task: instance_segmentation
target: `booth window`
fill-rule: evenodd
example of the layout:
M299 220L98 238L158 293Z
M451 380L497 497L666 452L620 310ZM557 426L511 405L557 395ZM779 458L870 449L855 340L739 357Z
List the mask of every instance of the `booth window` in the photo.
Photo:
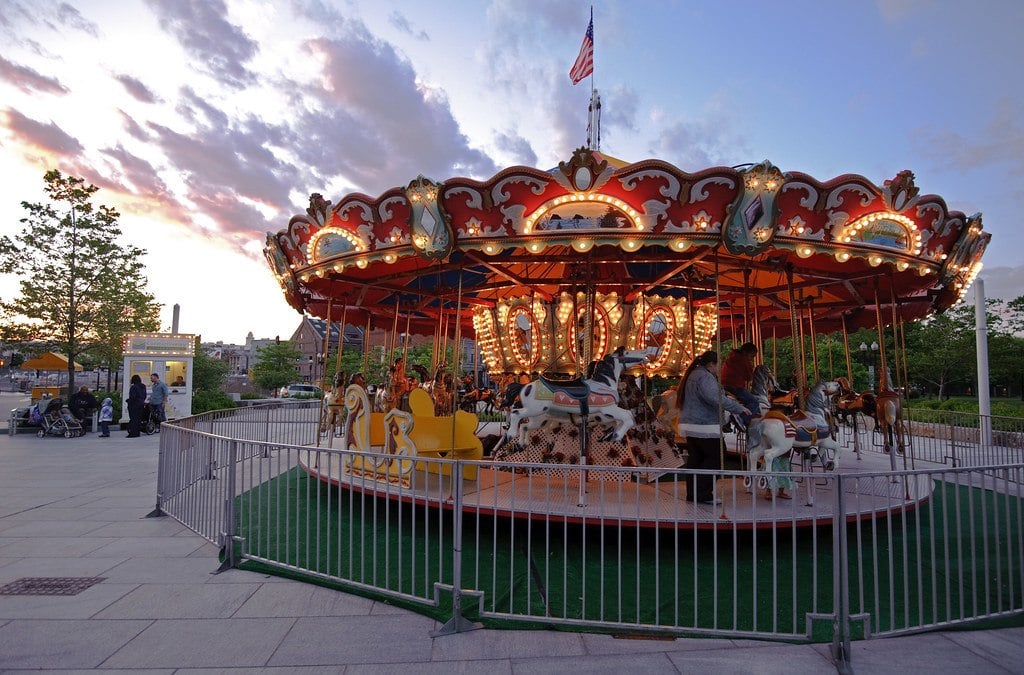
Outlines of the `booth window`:
M167 361L165 364L165 383L173 387L181 387L186 386L186 372L187 374L186 362L182 361Z

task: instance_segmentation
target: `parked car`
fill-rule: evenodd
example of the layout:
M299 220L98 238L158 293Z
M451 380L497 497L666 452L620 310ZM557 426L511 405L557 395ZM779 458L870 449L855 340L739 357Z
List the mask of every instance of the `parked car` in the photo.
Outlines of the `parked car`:
M322 397L323 392L319 387L309 384L291 384L282 388L280 392L280 397L291 397L318 398Z

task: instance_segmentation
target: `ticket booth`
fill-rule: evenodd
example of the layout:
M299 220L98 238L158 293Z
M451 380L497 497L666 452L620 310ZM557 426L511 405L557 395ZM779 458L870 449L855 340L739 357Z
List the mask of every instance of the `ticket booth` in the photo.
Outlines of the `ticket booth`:
M196 335L187 334L156 333L133 333L125 336L124 362L124 381L122 397L122 416L120 422L128 422L127 397L132 375L139 375L147 389L147 396L151 386L151 374L156 373L168 387L169 393L166 409L167 418L172 419L191 415L193 362L197 341Z

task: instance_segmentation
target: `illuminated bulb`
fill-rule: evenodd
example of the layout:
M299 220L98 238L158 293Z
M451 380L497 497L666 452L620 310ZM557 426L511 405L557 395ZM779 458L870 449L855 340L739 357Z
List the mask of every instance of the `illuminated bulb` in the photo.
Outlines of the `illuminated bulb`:
M573 240L572 247L579 252L585 252L591 249L593 245L593 241L589 239L582 238Z
M869 264L873 267L879 266L882 262L882 257L875 255L868 257Z
M840 251L835 254L836 261L843 263L850 259L850 253L844 251Z
M898 271L904 271L909 267L909 263L901 260L896 263L896 267Z
M385 254L384 258L385 262L390 264L395 262L397 258L394 254L388 253L389 254Z
M365 269L367 265L367 261L364 259L358 259L356 262L357 267L361 269Z

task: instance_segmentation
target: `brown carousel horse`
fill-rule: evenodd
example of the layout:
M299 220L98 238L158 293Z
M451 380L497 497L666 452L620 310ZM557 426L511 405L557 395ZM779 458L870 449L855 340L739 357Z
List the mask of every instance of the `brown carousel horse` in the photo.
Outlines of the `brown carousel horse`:
M407 396L412 387L409 379L406 375L405 361L400 357L389 370L383 385L378 388L374 402L374 410L380 412L386 412L394 408L398 408L408 411Z
M473 375L467 375L461 378L461 389L465 392L461 397L459 403L459 408L471 412L477 412L480 402L485 404L484 412L488 413L493 412L496 399L496 394L494 390L486 387L482 388L475 386Z
M897 392L887 386L885 375L881 373L878 391L866 391L859 393L854 392L847 378L837 378L840 385L840 397L836 407L843 418L852 415L855 423L856 415L859 411L875 420L875 430L881 433L884 452L889 453L895 447L900 454L904 453L906 445L900 397Z

